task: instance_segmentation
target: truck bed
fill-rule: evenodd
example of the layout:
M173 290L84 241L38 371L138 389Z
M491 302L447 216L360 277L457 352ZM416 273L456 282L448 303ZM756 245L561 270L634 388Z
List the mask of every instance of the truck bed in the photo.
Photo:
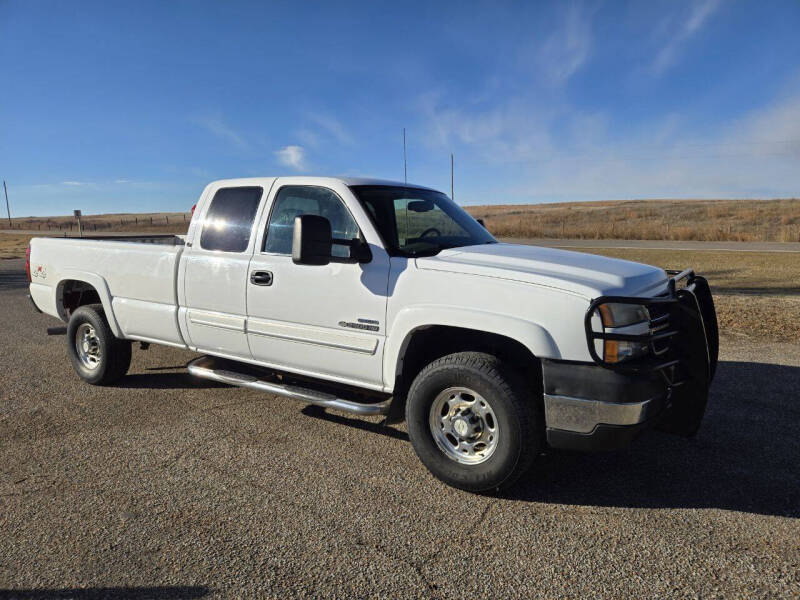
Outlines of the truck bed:
M59 308L60 288L69 284L71 280L86 281L94 287L102 299L113 307L112 330L124 337L184 346L177 319L178 300L176 284L180 257L184 249L184 237L173 235L125 235L75 238L32 238L31 243L31 295L43 311L54 316L63 317Z

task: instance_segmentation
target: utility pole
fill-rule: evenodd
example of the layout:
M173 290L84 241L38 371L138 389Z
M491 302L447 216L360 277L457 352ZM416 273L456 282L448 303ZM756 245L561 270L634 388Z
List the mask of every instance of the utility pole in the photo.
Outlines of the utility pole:
M455 201L454 200L454 156L452 152L450 157L451 159L451 200Z
M4 179L3 181L3 185L5 194L5 198L7 207L7 211L8 217L9 227L12 227L12 223L10 214L10 210L7 191L6 181Z
M406 130L407 129L403 128L403 151L404 173L404 183L407 184L407 170L406 147Z

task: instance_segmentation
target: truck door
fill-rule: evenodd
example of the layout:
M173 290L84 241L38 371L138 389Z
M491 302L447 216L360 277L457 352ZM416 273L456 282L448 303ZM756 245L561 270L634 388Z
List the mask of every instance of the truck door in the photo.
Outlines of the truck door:
M253 233L258 211L265 189L260 185L245 185L233 187L221 187L216 190L199 218L190 247L185 248L182 274L177 281L184 286L184 318L191 345L201 351L238 358L251 359L246 333L246 303L248 268L255 242Z
M259 244L250 263L247 291L248 317L247 333L253 358L273 367L378 389L382 388L382 356L384 347L389 260L364 212L345 185L332 183L330 188L303 183L302 177L276 181L269 210L262 218ZM322 215L331 222L334 239L347 240L362 238L369 243L372 255L370 262L333 262L325 266L295 265L291 258L294 217L302 214ZM333 244L334 256L349 258L351 249L345 244ZM360 228L354 213L369 226ZM343 196L349 197L353 211L343 200Z

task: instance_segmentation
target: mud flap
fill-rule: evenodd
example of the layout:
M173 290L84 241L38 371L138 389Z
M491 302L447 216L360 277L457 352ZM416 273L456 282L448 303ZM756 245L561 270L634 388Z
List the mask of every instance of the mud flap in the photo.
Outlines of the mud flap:
M699 428L706 410L710 385L716 368L718 353L718 337L716 315L708 285L705 279L697 277L690 287L676 291L678 302L674 307L670 319L682 333L676 337L674 350L685 359L674 373L675 383L671 393L671 406L657 428L664 431L688 437L695 435Z

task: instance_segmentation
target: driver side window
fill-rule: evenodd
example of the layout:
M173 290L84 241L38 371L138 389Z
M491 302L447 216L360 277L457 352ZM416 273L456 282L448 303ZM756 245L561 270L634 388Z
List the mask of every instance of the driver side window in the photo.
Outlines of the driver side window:
M350 246L339 243L335 240L351 240L359 238L359 228L349 211L339 196L330 189L314 186L284 186L279 191L274 201L270 217L263 252L290 255L292 251L292 242L295 217L308 214L322 216L330 221L334 241L332 252L333 257L350 258Z

